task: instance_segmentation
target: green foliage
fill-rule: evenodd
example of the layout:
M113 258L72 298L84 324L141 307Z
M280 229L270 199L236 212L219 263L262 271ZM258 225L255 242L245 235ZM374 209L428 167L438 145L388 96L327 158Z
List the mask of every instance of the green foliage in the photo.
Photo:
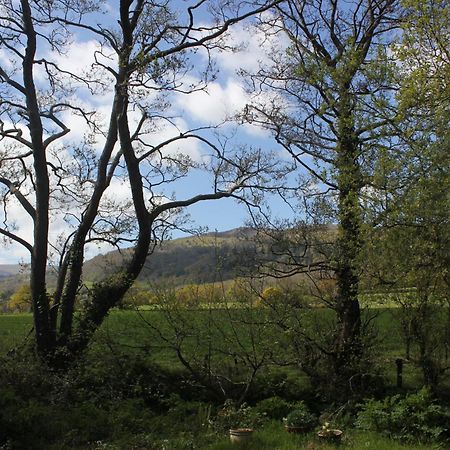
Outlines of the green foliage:
M74 446L94 440L103 438L108 435L112 425L110 421L112 417L104 407L99 407L87 396L75 403L63 401L65 396L60 394L70 385L66 376L53 373L30 357L26 358L4 359L0 373L0 445L4 444L19 449L40 449L48 448L50 442L60 441Z
M273 396L262 400L256 404L254 409L260 414L270 419L280 420L287 416L293 409L293 404L283 398L277 396Z
M215 429L224 431L235 428L254 428L263 423L265 419L264 415L257 410L244 403L241 405L237 405L231 400L227 400L217 414L213 421L213 425Z
M410 394L403 397L399 395L387 397L383 400L369 400L361 405L361 409L358 415L356 423L358 427L383 433L394 439L409 441L419 440L420 441L435 441L442 437L444 431L448 430L450 423L450 414L440 406L434 402L428 390L424 388L416 393Z
M109 353L104 351L92 351L88 358L65 374L50 371L32 357L17 353L13 357L3 358L0 367L0 445L10 449L47 450L103 449L108 450L138 449L147 450L197 450L211 448L230 448L225 433L231 426L256 427L256 433L248 449L262 450L306 448L308 443L313 442L313 437L305 438L290 435L284 431L279 418L294 409L302 409L302 416L306 409L304 405L278 397L267 398L253 407L244 404L239 407L230 400L220 408L213 404L189 399L183 396L187 391L180 388L180 380L133 353ZM424 448L416 446L402 446L373 434L350 437L342 444L343 448L356 449L367 448L375 450ZM196 398L202 389L192 387L191 398ZM292 385L295 378L284 378L283 384ZM422 398L413 403L415 408L420 406ZM317 450L329 450L322 443ZM277 415L275 423L267 421ZM269 384L272 378L266 378Z
M299 402L295 405L295 409L289 413L286 417L284 421L287 426L292 427L301 427L306 429L310 429L317 423L317 419L310 411L304 402Z
M450 60L448 50L450 43L450 8L448 2L444 0L403 0L403 4L407 9L407 16L403 23L402 43L394 51L407 69L403 75L402 85L398 95L399 103L399 112L403 117L412 112L420 114L421 126L425 125L432 128L440 134L448 129L448 121L450 112L448 99L450 91ZM426 112L432 113L428 117Z

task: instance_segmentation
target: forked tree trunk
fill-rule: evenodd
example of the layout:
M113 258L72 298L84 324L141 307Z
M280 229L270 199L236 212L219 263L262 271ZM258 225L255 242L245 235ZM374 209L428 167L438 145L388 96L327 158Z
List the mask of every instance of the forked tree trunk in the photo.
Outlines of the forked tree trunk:
M33 160L35 175L36 202L32 216L34 223L34 243L31 258L31 276L30 281L32 296L33 315L37 349L39 354L45 355L53 350L55 342L50 323L49 302L46 286L46 276L48 249L49 211L49 179L46 156L46 150L43 139L44 133L40 115L40 109L34 79L33 69L37 46L37 34L34 28L29 1L23 0L21 2L23 25L27 41L25 52L22 63L23 82L26 95L26 104L29 122L28 126L33 150Z

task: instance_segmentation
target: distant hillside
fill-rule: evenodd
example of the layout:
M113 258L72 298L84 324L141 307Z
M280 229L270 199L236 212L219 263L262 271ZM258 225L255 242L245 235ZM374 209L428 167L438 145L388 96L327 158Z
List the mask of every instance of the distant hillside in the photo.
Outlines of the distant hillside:
M0 265L0 300L4 300L9 297L12 293L16 291L19 286L28 282L29 276L29 268L22 265L16 264L18 265Z
M239 275L239 268L246 259L248 254L253 254L251 240L246 240L255 232L245 227L224 232L210 233L203 235L176 239L164 242L157 246L154 251L148 258L138 281L147 282L170 282L176 285L191 283L204 283L232 279ZM100 279L107 273L111 273L123 264L124 260L130 255L128 250L110 252L105 255L98 255L86 263L84 272L86 281L95 281Z
M245 227L223 232L209 233L199 236L193 236L166 241L158 245L149 256L138 281L149 282L170 283L174 285L180 285L188 283L206 283L216 281L232 279L239 275L239 268L252 246L250 238L255 232ZM124 262L130 255L130 251L126 249L121 251L113 251L104 255L100 254L85 263L83 279L87 282L94 282L104 278L104 276L122 267ZM11 293L15 291L20 285L27 282L27 275L19 265L0 265L0 291ZM55 283L54 274L50 270L48 281L50 287Z
M28 269L25 268L21 265L17 264L13 265L11 264L1 265L0 263L0 278L3 278L11 276L15 276L21 273L25 273Z
M285 251L284 245L293 246L290 250L292 255L297 254L299 260L308 261L313 259L312 253L323 252L316 246L314 250L306 252L301 239L298 245L293 244L290 238L286 239L290 232L286 232L284 239L275 245L268 245L263 251L254 238L256 232L249 228L240 228L222 232L209 233L199 236L194 236L165 241L157 246L147 260L138 281L147 282L169 283L174 286L192 283L208 283L216 281L224 281L233 279L242 274L242 270L251 268L255 263L256 259L262 257L269 261L280 259ZM124 250L110 252L104 255L98 255L85 263L83 278L85 282L94 282L103 279L106 275L111 274L123 266L125 260L130 257L130 250ZM0 292L12 292L23 283L27 282L27 274L21 271L21 265L11 266L0 265ZM315 228L314 234L322 241L333 241L336 227L332 225ZM48 284L50 288L55 282L54 273L49 272Z

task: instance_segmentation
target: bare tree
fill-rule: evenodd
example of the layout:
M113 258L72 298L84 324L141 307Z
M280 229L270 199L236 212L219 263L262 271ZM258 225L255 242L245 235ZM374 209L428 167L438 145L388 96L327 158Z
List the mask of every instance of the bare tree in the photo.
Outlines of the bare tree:
M175 118L167 111L172 93L188 94L205 87L211 72L210 60L206 58L205 71L196 67L203 59L191 57L199 50L206 54L222 45L220 39L232 25L264 11L277 2L216 1L200 0L180 5L175 2L146 0L121 0L113 7L93 1L63 1L5 0L0 8L0 49L2 57L0 68L0 182L2 186L3 222L0 232L3 236L24 246L31 255L31 286L37 350L44 357L55 355L58 348L64 347L70 355L83 350L110 309L118 303L139 274L160 233L171 226L171 214L198 202L229 197L242 198L243 189L262 183L263 173L272 170L271 163L258 152L230 149L219 141L213 142L204 128L177 130ZM94 242L108 242L113 245L132 244L132 251L123 268L90 288L89 298L76 320L74 314L75 303L82 281L86 245ZM164 187L188 175L193 170L205 170L211 177L211 191L177 198L167 195ZM84 70L78 70L76 61L71 61L70 70L62 61L70 56L70 44L80 32L84 37L85 52L92 51L92 65ZM33 236L24 237L17 232L12 221L11 209L19 206L32 220ZM183 146L194 139L206 149L207 157L197 161L183 153ZM55 292L48 292L47 269L52 254L57 256L57 280ZM95 110L95 101L99 95L110 96L107 119L103 120ZM51 221L65 221L70 232L54 242L51 233ZM130 197L120 202L112 188L121 180L129 184ZM167 123L172 126L172 135L158 139L158 132ZM188 82L186 75L196 72L198 82ZM88 131L71 130L69 122ZM180 146L181 152L173 152L173 144Z
M198 296L193 308L179 299L174 292L156 287L157 309L151 313L159 315L159 321L152 321L151 315L139 314L145 325L145 333L141 341L141 348L150 353L155 348L168 354L173 354L192 379L210 392L213 397L221 401L232 398L240 404L251 394L258 374L268 365L277 348L273 341L273 328L269 328L270 323L266 321L261 309L255 308L250 294L247 299L241 298L239 307L231 304L229 296L222 292L220 307L207 294Z

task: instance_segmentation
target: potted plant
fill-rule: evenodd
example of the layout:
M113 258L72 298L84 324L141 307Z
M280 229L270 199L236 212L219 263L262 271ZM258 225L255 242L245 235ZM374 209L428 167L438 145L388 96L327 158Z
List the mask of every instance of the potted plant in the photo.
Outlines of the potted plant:
M227 428L229 431L230 440L234 443L241 443L251 438L255 426L259 420L259 415L255 412L247 405L245 403L238 407L231 401L227 400L218 414L218 418L220 423L223 428Z
M229 432L230 440L231 442L236 443L242 443L248 441L251 437L253 432L253 428L230 428Z
M314 426L316 422L316 417L312 414L304 403L302 401L296 405L296 409L292 411L283 419L285 426L286 431L293 433L304 433L310 431Z
M320 439L330 441L337 443L341 441L343 433L343 431L338 429L332 428L328 422L325 422L321 429L322 430L319 430L317 434Z

